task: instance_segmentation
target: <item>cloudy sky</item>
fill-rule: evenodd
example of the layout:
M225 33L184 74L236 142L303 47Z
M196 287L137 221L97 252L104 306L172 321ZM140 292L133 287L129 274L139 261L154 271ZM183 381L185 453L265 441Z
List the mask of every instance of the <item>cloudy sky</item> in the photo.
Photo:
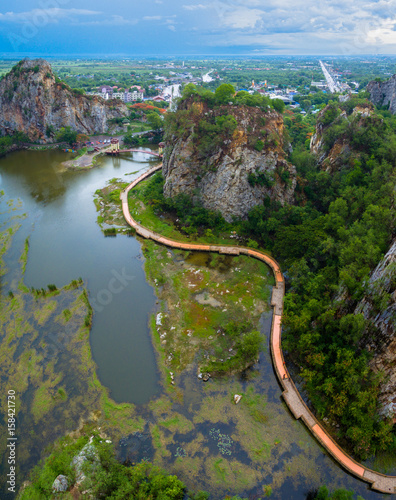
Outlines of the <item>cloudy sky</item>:
M367 1L363 0L196 0L105 0L19 0L15 2L0 0L0 53L51 55L161 55L242 54L258 55L277 54L331 54L338 55L361 54L396 54L396 0Z

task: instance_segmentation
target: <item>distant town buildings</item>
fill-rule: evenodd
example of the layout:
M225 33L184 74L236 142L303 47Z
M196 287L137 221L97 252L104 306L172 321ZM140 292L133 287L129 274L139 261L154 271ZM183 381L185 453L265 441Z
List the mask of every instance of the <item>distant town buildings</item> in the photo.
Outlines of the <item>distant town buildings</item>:
M121 100L126 103L140 101L144 101L144 91L140 88L137 90L121 92L115 92L113 87L104 86L99 89L101 91L95 92L88 92L87 95L95 95L101 97L106 100L117 99Z
M316 82L312 81L311 84L311 86L315 87L322 90L323 89L327 88L327 83L324 81Z

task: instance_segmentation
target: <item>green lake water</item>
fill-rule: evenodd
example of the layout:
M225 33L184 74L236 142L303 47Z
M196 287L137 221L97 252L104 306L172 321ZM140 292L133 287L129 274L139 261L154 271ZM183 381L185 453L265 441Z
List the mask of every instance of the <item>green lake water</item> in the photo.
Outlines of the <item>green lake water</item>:
M98 367L98 377L103 384L110 389L110 395L117 402L146 403L158 390L158 378L154 353L150 338L148 326L149 315L155 305L155 296L144 275L140 244L136 240L125 235L119 235L115 238L106 238L96 222L97 214L93 199L94 192L105 185L107 180L118 176L128 181L137 176L124 176L125 173L148 168L147 155L135 154L135 162L103 159L97 168L86 171L61 173L59 163L65 160L66 155L59 152L34 152L20 151L0 160L1 189L5 191L6 198L22 200L23 206L22 210L28 214L15 240L15 253L10 255L8 268L12 269L18 254L18 242L30 236L30 247L24 283L29 287L41 288L53 283L59 288L80 277L86 282L94 311L91 339L93 357Z
M26 237L31 238L24 282L29 287L41 288L53 283L59 288L81 277L86 285L94 311L90 343L100 382L109 389L111 398L118 403L129 402L137 404L145 426L141 432L124 436L116 451L123 460L153 459L156 448L148 433L150 426L156 425L154 406L149 406L162 392L159 373L148 327L149 317L156 307L156 297L145 277L140 243L136 238L120 235L114 238L105 238L96 221L97 214L93 200L94 192L115 177L131 181L143 171L157 162L140 153L121 158L102 158L92 170L62 172L60 163L69 157L61 152L33 152L21 151L0 159L0 188L5 194L0 200L0 224L9 224L13 213L6 210L7 202L20 203L17 214L26 214L4 259L8 272L0 278L0 290L4 294L17 282L20 267L19 260ZM172 419L192 423L176 431L166 430L169 441L166 468L171 472L180 472L180 478L188 482L192 456L203 457L201 468L190 473L199 487L211 491L213 498L223 498L225 493L235 494L233 477L224 477L224 461L237 460L260 479L254 488L246 488L245 495L252 499L264 498L263 485L272 485L271 498L304 500L312 490L325 483L332 488L346 488L356 492L366 499L379 499L385 497L368 489L368 485L347 474L319 445L301 422L295 420L284 404L271 362L268 347L271 313L262 318L261 330L266 337L266 349L261 355L253 376L247 380L239 377L205 384L198 381L193 369L178 377L178 384L185 395L184 402L172 406ZM260 438L257 443L247 441L253 429L238 430L238 421L219 410L230 398L230 391L253 392L265 398L268 420L262 423ZM31 463L35 463L44 451L38 435L32 438ZM208 258L202 254L188 256L188 265L207 266ZM54 430L54 439L62 434L64 415L58 413L58 428ZM211 462L218 475L211 479L206 475L205 464ZM246 450L254 447L260 455L260 461L251 460ZM78 388L67 388L71 399ZM0 425L4 425L4 415L1 415ZM216 423L216 411L221 415ZM226 264L232 266L232 257Z

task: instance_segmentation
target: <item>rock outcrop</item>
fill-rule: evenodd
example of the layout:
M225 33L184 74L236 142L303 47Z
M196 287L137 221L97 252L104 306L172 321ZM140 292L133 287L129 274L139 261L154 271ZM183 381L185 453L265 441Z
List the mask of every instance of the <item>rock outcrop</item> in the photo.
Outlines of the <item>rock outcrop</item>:
M384 415L389 416L396 414L396 340L395 336L396 328L396 240L394 240L388 252L372 273L369 281L367 294L354 310L356 314L363 314L368 323L365 339L369 350L376 353L371 363L373 369L383 373L385 377L380 386L380 398L381 410Z
M339 314L362 314L366 320L364 332L359 347L368 349L373 355L371 362L372 369L383 374L379 389L379 404L381 414L387 417L393 417L396 413L396 266L396 238L384 257L372 272L368 281L365 285L365 296L358 303L346 293L346 289L341 289L334 302ZM386 126L381 117L375 114L373 106L369 103L365 105L361 103L354 107L348 107L348 102L338 105L336 109L328 105L319 115L315 133L311 140L311 152L315 154L320 168L332 174L342 169L352 169L355 161L364 150L365 142L369 140L370 129L374 128L382 134Z
M62 493L67 491L69 486L67 477L63 475L59 474L56 478L53 483L52 488L52 492L56 494L57 493Z
M60 128L69 126L75 131L87 134L102 133L107 132L110 119L128 116L128 108L120 101L106 101L99 97L82 95L70 88L54 76L50 64L44 60L24 60L17 64L0 82L0 131L2 135L21 132L27 135L30 140L42 142L53 141L52 137Z
M163 171L165 178L164 193L166 197L173 197L181 193L191 196L194 201L201 203L207 209L219 211L228 222L235 218L245 218L251 208L262 203L267 196L283 204L293 202L296 183L296 170L287 160L283 145L290 147L284 136L283 116L273 110L263 110L259 108L242 105L224 105L211 108L204 102L192 102L187 100L183 102L176 113L174 131L167 131ZM236 121L236 127L230 135L222 140L219 135L208 140L209 152L202 152L202 144L205 140L202 123L213 123L221 116L233 117ZM179 131L184 125L185 131ZM260 179L260 183L253 180Z
M380 106L388 106L389 111L394 115L396 112L396 75L393 75L390 79L384 82L376 81L375 80L368 83L367 90L370 94L370 99L375 105Z
M374 116L374 108L368 101L366 105L358 105L348 109L348 100L338 106L331 105L327 106L319 113L314 134L311 139L310 146L311 153L315 154L319 167L329 172L333 172L348 164L351 159L355 158L360 154L356 144L351 144L351 137L357 131L363 132L367 118L380 119ZM339 127L336 134L332 134L330 129L335 125Z

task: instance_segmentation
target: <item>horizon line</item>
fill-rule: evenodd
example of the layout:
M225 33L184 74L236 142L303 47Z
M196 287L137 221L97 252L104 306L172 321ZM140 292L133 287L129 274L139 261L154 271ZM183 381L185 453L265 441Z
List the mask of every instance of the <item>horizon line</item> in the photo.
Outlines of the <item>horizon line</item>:
M305 57L314 58L327 57L340 58L363 57L376 58L381 57L396 58L396 54L350 54L346 55L336 54L275 54L253 54L249 53L243 54L226 54L222 53L218 54L209 54L205 53L199 54L179 54L175 53L167 54L142 54L130 55L122 53L112 54L87 53L81 54L74 53L72 54L59 53L53 54L34 52L15 53L5 52L0 54L0 59L41 58L90 58L94 59L113 58L117 59L121 58L134 60L143 58L154 59L158 59L177 58L186 59L190 58L194 59L199 57L212 58L216 57L225 59L232 58L246 58L257 59L271 57Z

